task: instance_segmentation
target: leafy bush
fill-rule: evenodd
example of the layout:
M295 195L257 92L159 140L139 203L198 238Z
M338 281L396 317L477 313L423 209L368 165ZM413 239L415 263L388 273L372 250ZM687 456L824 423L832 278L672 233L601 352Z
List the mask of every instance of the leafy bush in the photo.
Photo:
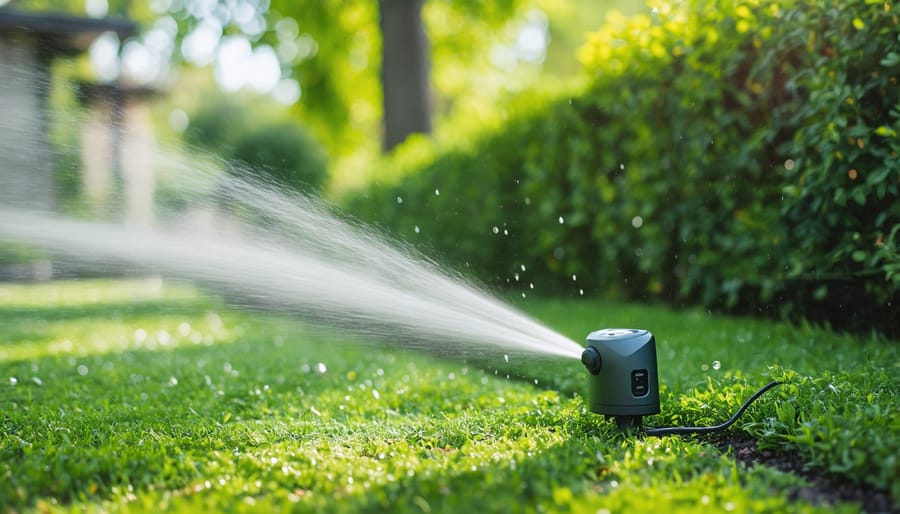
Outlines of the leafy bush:
M864 285L877 301L897 310L897 294L900 289L900 204L898 200L900 185L900 91L897 84L900 61L900 35L896 10L887 3L869 1L855 6L836 5L822 14L800 9L791 12L786 23L821 27L815 36L789 31L780 43L784 46L805 44L811 55L809 68L797 77L795 86L807 92L796 114L799 119L789 156L796 160L792 169L785 171L783 191L788 198L781 211L793 251L784 264L796 279L817 283L817 296L836 296L834 289L849 281ZM843 306L853 305L852 299L844 298Z
M779 2L760 0L753 7L723 0L691 0L677 5L661 4L649 14L627 18L613 15L578 53L592 84L576 98L564 99L545 109L520 112L500 132L450 149L432 148L435 158L396 173L404 179L375 186L347 200L348 207L412 238L418 237L453 265L466 267L491 284L533 284L544 291L617 290L636 298L662 298L674 303L695 303L735 310L788 314L897 331L895 311L900 284L898 174L900 99L896 71L900 58L896 16L888 3ZM408 162L402 149L385 167Z
M229 171L236 174L263 174L286 186L306 191L317 190L323 185L327 177L326 159L318 144L303 126L291 121L272 121L266 116L248 106L220 96L215 96L205 102L191 118L191 123L185 134L189 143L206 148L236 163Z
M317 189L324 183L327 177L327 170L322 153L314 140L295 123L285 123L264 125L254 130L241 134L237 140L231 154L234 159L255 166L277 180L281 184L302 190Z

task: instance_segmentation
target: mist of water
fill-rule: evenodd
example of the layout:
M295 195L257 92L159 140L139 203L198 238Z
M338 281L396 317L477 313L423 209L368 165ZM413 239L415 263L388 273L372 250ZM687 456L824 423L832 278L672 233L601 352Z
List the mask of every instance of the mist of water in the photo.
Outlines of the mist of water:
M197 195L206 209L219 210L217 216L231 221L228 229L202 230L186 216L171 215L167 228L139 228L116 223L77 220L46 212L0 207L0 240L33 246L54 253L57 257L97 263L113 262L126 263L136 269L197 282L253 306L294 313L304 317L407 346L423 347L442 353L477 352L491 346L506 351L545 354L578 358L581 346L527 316L477 286L445 270L400 242L392 241L360 223L350 222L330 212L329 206L310 196L282 191L272 185L222 174L211 179L214 185ZM209 181L209 173L194 173L197 182Z
M0 61L0 101L5 115L0 119L0 222L0 241L35 247L51 254L55 264L102 267L112 263L119 269L189 280L220 293L231 303L286 312L329 325L401 345L423 347L440 353L483 352L488 349L579 358L581 346L529 317L474 284L432 262L407 245L336 213L333 208L315 197L292 192L261 180L257 169L238 169L211 156L196 157L196 152L173 152L143 137L148 128L144 109L125 109L119 122L101 115L116 110L111 104L94 111L40 112L48 106L34 102L33 87L46 87L49 76L23 60ZM82 156L80 175L92 216L106 221L76 219L53 212L52 158L46 120L53 120L58 132L80 141L64 151ZM129 212L127 206L147 206L154 188L166 190L150 208L158 221ZM122 164L116 173L105 160L115 152Z

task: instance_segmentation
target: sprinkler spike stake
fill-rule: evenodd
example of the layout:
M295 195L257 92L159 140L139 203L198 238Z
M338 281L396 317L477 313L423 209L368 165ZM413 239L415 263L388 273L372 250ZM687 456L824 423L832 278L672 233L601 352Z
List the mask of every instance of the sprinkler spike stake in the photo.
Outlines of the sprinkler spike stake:
M614 420L620 431L630 433L641 432L643 428L642 423L642 416L615 416Z

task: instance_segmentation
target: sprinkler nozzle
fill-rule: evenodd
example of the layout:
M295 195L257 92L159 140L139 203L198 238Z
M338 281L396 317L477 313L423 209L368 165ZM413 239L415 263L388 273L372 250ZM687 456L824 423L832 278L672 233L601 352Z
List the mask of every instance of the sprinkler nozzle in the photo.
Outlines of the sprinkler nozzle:
M581 361L592 375L596 375L599 373L602 365L602 360L598 351L593 347L588 347L583 352L581 356Z

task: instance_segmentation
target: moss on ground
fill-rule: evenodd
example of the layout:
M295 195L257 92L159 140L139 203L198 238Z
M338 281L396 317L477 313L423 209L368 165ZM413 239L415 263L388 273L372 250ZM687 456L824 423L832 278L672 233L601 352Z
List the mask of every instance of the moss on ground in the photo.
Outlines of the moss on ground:
M437 511L706 512L737 511L858 512L858 503L816 504L816 495L796 495L811 486L807 478L761 465L745 465L712 439L687 437L627 438L600 417L587 413L582 395L584 372L578 362L510 358L451 361L382 346L363 345L360 338L311 328L284 316L234 311L187 288L148 280L0 286L0 509L8 511L244 511L426 512ZM898 353L894 342L841 335L821 329L590 300L529 300L520 306L577 341L596 327L641 326L657 334L663 413L646 419L649 425L706 424L726 419L748 395L773 377L788 382L756 403L731 430L757 439L762 450L795 454L813 471L856 484L865 493L888 490L897 509L898 487Z

